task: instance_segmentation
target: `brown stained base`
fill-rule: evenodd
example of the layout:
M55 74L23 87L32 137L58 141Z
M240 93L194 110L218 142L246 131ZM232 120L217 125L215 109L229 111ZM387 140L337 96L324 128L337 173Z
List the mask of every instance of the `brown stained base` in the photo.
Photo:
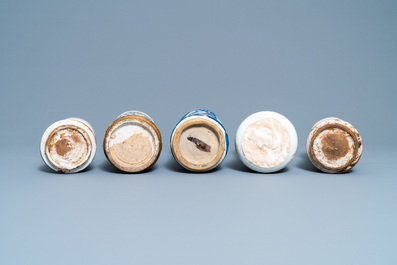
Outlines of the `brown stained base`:
M81 128L77 126L73 125L64 125L56 128L50 133L48 137L46 142L45 153L48 159L58 168L60 172L64 172L75 169L79 167L85 163L89 158L92 151L92 144L90 139L86 132ZM80 157L75 160L71 161L69 156L70 152L77 148L82 149L84 144L87 148L85 153ZM51 154L51 150L55 151L62 158L71 162L69 166L64 165L64 164ZM67 137L65 133L61 133L59 140L54 139L56 134L62 131L66 131L71 135Z
M212 169L222 158L225 151L225 140L223 132L214 122L204 118L197 117L197 118L186 120L176 128L171 141L171 147L176 160L184 167L193 171L204 171Z
M104 151L107 158L114 166L123 171L133 173L142 171L150 167L158 160L162 147L161 135L159 130L153 122L144 117L136 115L128 115L116 119L108 128L105 134L103 145ZM153 139L157 138L159 142L157 146L155 145L154 155L152 152L152 144L148 138L144 137L140 134L136 134L123 142L109 147L110 138L115 130L121 126L126 125L127 124L132 124L140 126L148 131L152 135Z
M361 141L359 135L355 132L346 126L339 124L327 124L316 130L311 139L310 146L309 144L310 155L309 157L315 166L320 170L325 169L333 172L334 173L343 173L351 169L358 161L357 156L358 150L361 145ZM313 148L313 144L315 140L319 135L319 134L325 130L335 129L334 128L340 129L348 133L352 138L354 142L354 147L353 156L348 162L343 165L339 167L330 167L320 161L315 154ZM330 160L337 160L343 157L348 153L350 148L349 143L345 135L340 132L335 131L335 132L329 131L321 141L323 147L322 151L326 157Z
M321 140L322 148L323 146L322 151L326 158L332 161L335 161L341 158L342 158L349 152L350 148L349 141L345 135L339 131L328 131L323 137Z

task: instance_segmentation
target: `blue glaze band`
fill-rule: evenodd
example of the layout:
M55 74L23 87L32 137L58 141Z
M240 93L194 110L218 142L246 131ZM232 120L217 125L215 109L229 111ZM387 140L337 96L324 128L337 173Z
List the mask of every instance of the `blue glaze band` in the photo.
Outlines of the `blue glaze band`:
M117 117L117 119L125 116L135 116L133 115L141 116L148 119L152 122L154 123L153 119L150 116L143 112L139 111L131 110L132 111L127 111L121 114Z

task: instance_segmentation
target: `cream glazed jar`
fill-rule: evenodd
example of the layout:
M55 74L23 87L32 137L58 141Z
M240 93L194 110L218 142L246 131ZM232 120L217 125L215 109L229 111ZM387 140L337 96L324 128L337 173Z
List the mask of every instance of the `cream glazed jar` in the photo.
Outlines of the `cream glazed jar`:
M54 123L47 128L42 137L40 145L40 151L42 159L49 167L57 172L64 173L75 173L84 170L92 161L96 152L96 140L93 128L87 121L79 118L68 118Z
M226 156L228 148L228 137L226 131L218 117L212 111L204 109L196 109L184 115L175 127L171 135L170 144L173 156L181 166L188 170L196 172L203 172L211 170L219 166Z
M294 157L297 149L298 141L296 130L291 122L285 117L278 113L270 111L262 111L253 114L246 118L240 125L237 131L235 141L235 147L240 160L249 168L255 171L263 173L269 173L278 171L284 168Z
M117 117L117 119L111 123L105 134L103 142L103 148L106 156L113 165L124 172L140 172L152 166L158 159L160 155L162 147L161 133L150 116L143 112L139 111L126 111Z
M316 123L311 130L308 136L306 146L306 151L309 158L313 165L318 169L326 173L344 173L350 170L357 164L362 154L363 146L361 136L355 127L346 121L334 117L330 117L321 120Z

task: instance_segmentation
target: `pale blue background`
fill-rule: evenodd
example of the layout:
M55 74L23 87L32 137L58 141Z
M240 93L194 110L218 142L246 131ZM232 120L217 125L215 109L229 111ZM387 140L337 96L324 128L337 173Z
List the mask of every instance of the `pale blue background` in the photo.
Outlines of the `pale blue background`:
M397 264L397 203L396 150L397 24L397 1L51 1L0 1L0 109L1 113L0 148L0 264L305 264ZM251 172L238 161L232 145L226 159L219 169L207 174L191 174L181 169L174 161L169 150L168 141L172 128L184 113L196 107L210 108L219 116L227 130L232 143L238 126L244 118L256 111L271 110L283 113L296 127L300 141L297 155L287 169L277 174L264 175ZM153 118L163 134L164 150L157 164L148 172L140 174L121 174L109 164L103 154L101 143L106 128L120 113L131 109L143 110ZM42 162L38 152L40 137L50 123L71 116L77 116L90 121L96 132L98 143L97 155L89 169L79 174L67 175L53 174ZM330 116L341 117L357 127L364 139L364 156L350 174L338 175L321 174L312 168L304 152L304 144L311 127L318 120Z

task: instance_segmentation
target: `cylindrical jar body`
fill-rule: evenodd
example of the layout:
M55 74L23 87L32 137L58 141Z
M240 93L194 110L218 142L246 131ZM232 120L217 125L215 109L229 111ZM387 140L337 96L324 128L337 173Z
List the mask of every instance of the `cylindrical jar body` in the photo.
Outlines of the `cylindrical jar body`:
M154 122L146 113L139 111L127 111L118 116L116 120L111 123L106 132L104 137L103 146L105 154L109 161L117 168L125 172L140 172L152 166L158 159L160 155L162 147L161 134Z
M204 109L196 109L184 115L175 127L171 135L170 143L173 156L179 164L190 171L201 172L212 170L218 166L224 159L228 150L228 137L225 129L218 117L211 111Z
M74 173L84 170L92 161L96 152L96 140L94 131L89 123L83 119L79 118L68 118L54 123L47 128L42 137L40 147L41 156L43 160L49 167L58 172L65 173Z
M315 167L320 170L327 173L343 173L348 171L355 166L361 157L363 146L361 137L356 128L349 123L338 118L330 117L321 120L314 125L308 136L306 144L306 151L310 160Z
M270 111L262 111L253 114L246 118L240 125L237 131L235 141L235 145L237 153L240 159L246 166L255 171L263 173L269 173L278 171L284 168L294 157L297 149L298 141L296 130L291 122L285 117L278 113Z

